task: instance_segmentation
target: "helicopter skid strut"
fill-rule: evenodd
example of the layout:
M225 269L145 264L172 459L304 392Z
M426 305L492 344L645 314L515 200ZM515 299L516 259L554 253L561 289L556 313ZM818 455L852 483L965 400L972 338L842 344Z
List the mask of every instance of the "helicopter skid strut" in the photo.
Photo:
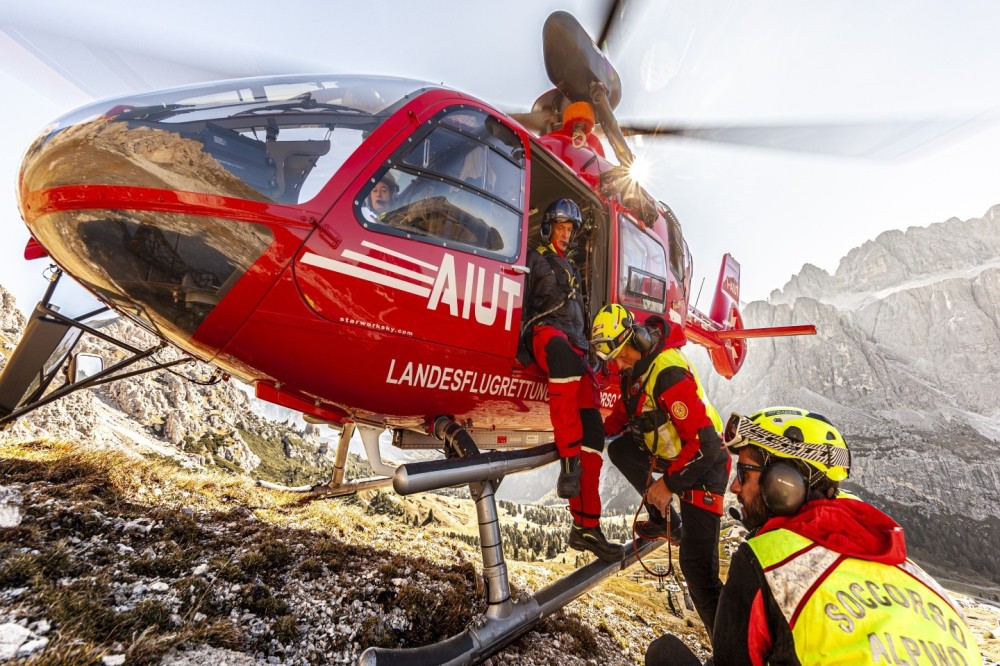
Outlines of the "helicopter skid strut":
M378 432L370 428L362 429L362 435L371 464L378 471L391 473L387 476L377 476L344 482L345 470L349 444L355 430L355 425L347 422L341 431L335 456L333 477L328 482L309 486L286 486L262 480L256 482L258 486L280 491L303 494L298 503L306 503L317 499L342 496L356 493L361 491L385 487L393 483L392 473L395 469L385 465L378 456ZM374 444L374 455L371 448ZM373 457L379 461L374 462Z
M523 635L537 623L585 593L613 574L623 570L661 545L663 541L643 541L627 544L625 561L611 563L595 560L521 601L511 599L507 568L503 555L501 534L494 491L505 472L522 471L556 460L555 445L545 445L523 451L480 454L468 432L449 419L439 419L434 428L435 435L446 441L460 460L433 461L403 465L395 472L394 487L400 495L456 485L456 478L467 484L476 504L488 608L463 632L432 645L403 649L369 648L362 653L358 663L363 666L447 664L451 665L479 663Z

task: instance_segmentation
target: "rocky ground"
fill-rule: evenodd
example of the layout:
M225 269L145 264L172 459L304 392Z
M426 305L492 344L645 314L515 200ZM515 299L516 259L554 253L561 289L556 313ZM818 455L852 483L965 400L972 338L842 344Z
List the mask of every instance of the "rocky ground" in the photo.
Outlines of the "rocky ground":
M294 497L257 488L247 481L217 473L193 473L164 462L153 463L121 451L84 449L46 441L0 444L0 621L0 659L29 664L287 664L354 663L365 646L405 647L431 643L460 632L483 608L483 590L477 549L428 530L409 529L372 511L363 498L297 504ZM621 576L552 617L492 659L494 664L638 664L648 641L668 629L682 634L703 654L703 638L690 619L667 618L661 601L652 604L642 586ZM550 564L510 562L512 584L519 594L542 587L569 568Z
M465 503L454 496L409 500L373 495L300 504L295 496L261 489L239 475L186 470L169 461L152 462L123 450L84 448L49 440L8 441L0 442L0 661L34 666L144 664L168 666L355 663L366 646L405 647L433 643L462 631L484 608L479 549L449 535L465 521L474 526L474 513L460 514ZM677 618L667 612L662 594L630 573L609 579L492 658L493 665L640 664L649 641L667 630L679 636L703 658L707 656L705 635L690 611ZM1000 663L1000 609L969 597L958 597L986 654L986 665ZM545 562L508 561L515 595L539 589L573 568L559 557ZM426 501L411 514L422 517L432 505L438 527L410 525L410 501Z

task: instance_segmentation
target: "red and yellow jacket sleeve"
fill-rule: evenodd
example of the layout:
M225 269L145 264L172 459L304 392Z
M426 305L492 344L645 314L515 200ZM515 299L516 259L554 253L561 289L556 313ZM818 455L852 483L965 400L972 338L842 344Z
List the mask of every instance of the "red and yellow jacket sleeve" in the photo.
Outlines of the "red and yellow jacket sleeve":
M693 487L696 483L715 463L722 450L722 442L706 410L705 404L698 395L695 378L681 367L668 367L657 376L653 394L656 398L657 405L671 419L682 443L679 455L670 464L664 478L669 489L676 494Z

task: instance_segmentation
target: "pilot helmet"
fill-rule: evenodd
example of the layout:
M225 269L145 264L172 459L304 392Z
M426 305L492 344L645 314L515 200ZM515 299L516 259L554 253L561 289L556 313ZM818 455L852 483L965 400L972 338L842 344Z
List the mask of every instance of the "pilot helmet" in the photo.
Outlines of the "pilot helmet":
M582 215L579 207L572 199L566 198L562 198L555 201L549 205L544 214L540 230L541 236L545 242L549 243L554 223L561 221L570 221L573 225L573 232L574 236L580 229L582 225Z
M387 171L377 182L381 182L386 184L389 188L393 196L398 195L399 188L398 184L395 178L392 173Z

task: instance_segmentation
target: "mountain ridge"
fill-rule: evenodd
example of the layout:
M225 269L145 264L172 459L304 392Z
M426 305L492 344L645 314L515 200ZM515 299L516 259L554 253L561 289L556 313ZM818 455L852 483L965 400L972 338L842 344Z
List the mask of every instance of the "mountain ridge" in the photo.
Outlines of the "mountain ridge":
M749 340L746 362L738 375L728 382L710 371L703 355L691 352L704 377L708 395L725 416L731 411L747 414L769 405L786 404L802 406L826 415L841 430L852 449L853 465L847 485L878 505L895 507L914 552L942 569L953 563L968 577L1000 581L1000 568L983 555L1000 542L1000 466L994 460L1000 436L1000 322L1000 206L994 206L983 217L964 221L954 218L922 228L886 232L848 253L833 275L809 265L766 301L753 301L742 308L746 327L814 323L817 336ZM946 544L925 529L927 520L937 525L935 532L953 534L959 544Z

